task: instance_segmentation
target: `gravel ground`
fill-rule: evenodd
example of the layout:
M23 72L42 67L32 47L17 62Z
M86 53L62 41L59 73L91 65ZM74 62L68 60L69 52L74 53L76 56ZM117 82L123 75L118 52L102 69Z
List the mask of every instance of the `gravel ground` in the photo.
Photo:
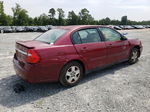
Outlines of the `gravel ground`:
M123 32L128 32L128 38L138 38L142 41L144 48L141 58L140 57L139 62L133 65L129 65L125 63L118 64L108 68L87 74L87 76L82 80L80 84L74 87L70 88L66 88L62 86L58 83L52 83L30 84L26 83L16 76L12 64L12 59L14 52L15 41L20 40L27 40L32 39L41 33L16 33L0 34L0 112L53 112L57 111L64 112L150 112L150 51L150 29L145 29L143 30L136 30L120 31ZM25 85L26 91L19 94L15 93L12 88L15 83L21 83Z

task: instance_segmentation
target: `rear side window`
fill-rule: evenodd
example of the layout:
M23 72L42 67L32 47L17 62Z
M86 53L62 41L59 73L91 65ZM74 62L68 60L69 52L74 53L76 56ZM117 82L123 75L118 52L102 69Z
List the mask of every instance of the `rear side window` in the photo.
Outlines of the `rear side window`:
M51 44L49 43L54 43L56 40L67 32L67 30L61 29L53 29L49 31L48 31L45 33L44 33L35 39L35 40L47 43Z
M101 40L98 32L97 29L92 29L94 28L90 29L86 29L78 31L73 34L72 39L74 44L89 43L100 42Z
M75 32L72 36L72 40L73 44L81 44L81 38L79 36L78 32Z

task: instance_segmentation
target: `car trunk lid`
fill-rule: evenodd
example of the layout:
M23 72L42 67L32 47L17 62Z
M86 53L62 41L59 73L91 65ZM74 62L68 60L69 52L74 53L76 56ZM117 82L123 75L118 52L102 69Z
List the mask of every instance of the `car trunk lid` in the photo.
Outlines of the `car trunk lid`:
M21 62L26 62L27 60L28 54L28 50L34 49L32 50L34 50L38 48L45 47L47 47L51 45L38 41L33 40L31 41L17 41L16 44L16 58Z

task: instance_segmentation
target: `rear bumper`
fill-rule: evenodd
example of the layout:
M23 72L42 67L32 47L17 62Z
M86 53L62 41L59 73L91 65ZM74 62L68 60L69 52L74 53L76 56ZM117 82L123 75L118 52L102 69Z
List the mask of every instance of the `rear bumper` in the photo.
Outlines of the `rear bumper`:
M47 64L46 65L36 64L31 64L25 63L21 64L18 60L14 58L13 60L13 64L16 74L24 80L30 83L48 82L53 82L58 81L59 77L59 71L60 67L58 66L57 68L55 65L49 64L51 65Z
M34 73L33 75L31 74L32 70L32 67L28 66L30 65L26 66L26 69L22 64L22 67L18 60L14 59L13 60L13 64L16 74L22 78L22 79L27 81L28 82L33 83L31 82L35 82L35 79L33 77Z

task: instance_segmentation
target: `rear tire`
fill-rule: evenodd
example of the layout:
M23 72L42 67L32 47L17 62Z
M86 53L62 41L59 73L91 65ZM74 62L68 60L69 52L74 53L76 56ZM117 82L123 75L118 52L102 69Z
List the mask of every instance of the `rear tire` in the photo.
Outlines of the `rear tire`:
M77 85L83 76L83 68L81 64L75 61L71 61L73 62L70 62L64 66L60 74L59 80L61 84L65 86L70 87Z
M133 64L137 62L139 57L139 49L135 48L133 48L131 52L129 60L128 59L129 64Z

